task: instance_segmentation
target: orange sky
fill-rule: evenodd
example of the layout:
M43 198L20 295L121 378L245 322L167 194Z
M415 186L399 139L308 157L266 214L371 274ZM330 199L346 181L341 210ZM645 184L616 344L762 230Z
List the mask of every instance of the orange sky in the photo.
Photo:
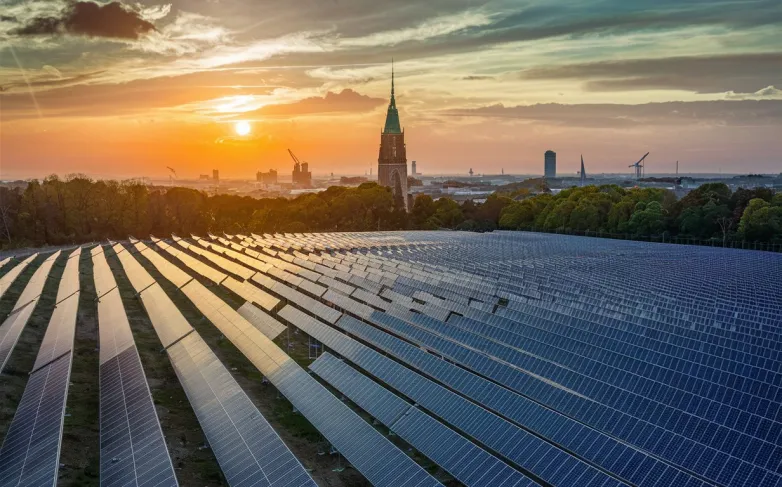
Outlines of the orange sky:
M613 0L599 3L560 1L566 8L553 8L550 2L489 1L476 8L471 2L437 0L395 7L357 0L301 6L278 1L204 3L191 0L123 4L121 9L90 10L96 17L85 17L77 2L50 0L34 3L12 0L0 22L0 179L22 178L82 172L94 177L167 177L166 165L175 167L181 178L194 178L217 167L224 178L253 178L256 171L275 168L285 175L292 165L285 149L291 148L317 174L362 174L374 166L390 88L390 58L395 56L397 99L409 154L423 173L520 173L541 174L544 150L557 151L559 173L576 173L583 153L588 173L629 172L628 165L649 150L648 172L673 172L678 159L681 172L779 172L782 168L782 91L773 85L782 79L782 50L778 35L782 14L780 4L763 4L761 11L746 12L739 0L720 3L719 8L702 2L640 1L631 5ZM240 138L232 128L237 120L248 120L252 133Z

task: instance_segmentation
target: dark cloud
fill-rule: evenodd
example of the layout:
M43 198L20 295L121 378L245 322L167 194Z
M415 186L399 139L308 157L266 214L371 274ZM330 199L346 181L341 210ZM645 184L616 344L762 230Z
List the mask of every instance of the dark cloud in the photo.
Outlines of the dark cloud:
M555 104L540 104L524 106L506 107L501 104L473 109L450 110L449 115L512 119L558 125L603 128L631 128L654 125L689 125L752 126L782 125L782 101L748 101L709 101L652 103L634 105L612 104L579 104L575 105Z
M494 77L493 76L483 75L468 75L470 76L465 76L460 79L462 80L469 81L490 80L494 79Z
M17 22L17 18L13 16L4 15L0 15L0 21L5 22Z
M293 103L285 104L268 105L252 113L261 116L278 116L282 117L291 116L337 113L358 113L371 111L378 107L387 103L387 99L370 97L349 89L345 89L339 93L329 92L323 97L310 97ZM242 116L247 116L246 112Z
M15 35L26 36L67 34L97 37L128 39L136 39L141 35L155 30L154 25L140 17L139 13L119 2L113 2L103 5L98 4L88 1L72 1L56 16L38 17L34 18L22 26L12 31Z
M496 17L490 24L463 29L450 34L432 38L411 40L392 46L394 56L400 59L410 59L480 50L491 46L524 41L533 41L555 37L568 36L576 38L595 34L608 35L655 31L702 26L721 26L733 29L751 28L782 23L782 3L777 0L754 1L750 9L744 0L729 0L717 3L705 2L684 2L676 0L641 0L630 2L609 1L570 4L566 8L552 3L537 5ZM352 49L320 56L321 62L340 63L349 59L355 62L379 62L389 57L386 49L368 47ZM425 17L411 23L409 18L386 11L384 31L419 24ZM441 15L459 12L445 3L440 4ZM347 18L339 30L349 29L351 18Z
M753 92L762 87L768 86L782 79L782 53L762 53L704 57L676 57L656 59L640 59L539 67L523 71L520 76L525 79L563 79L582 80L589 91L616 91L662 89L686 90L703 93L718 93L730 91L743 92Z

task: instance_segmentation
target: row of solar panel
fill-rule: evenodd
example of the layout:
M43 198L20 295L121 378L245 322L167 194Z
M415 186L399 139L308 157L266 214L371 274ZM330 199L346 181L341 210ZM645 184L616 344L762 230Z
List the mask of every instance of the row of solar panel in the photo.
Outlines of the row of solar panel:
M255 327L196 280L189 279L183 271L143 244L138 242L135 247L170 281L179 286L190 300L269 380L347 459L375 485L440 485L436 480L313 379L305 371ZM223 262L210 252L204 250L197 253L211 262ZM190 269L198 273L203 269L198 265Z
M753 452L757 451L758 450L754 450L753 447L755 445L746 445L746 444L742 446L749 449L749 450ZM712 465L714 465L714 467L712 467L712 469L718 466L717 462L712 462ZM727 475L728 469L726 468L723 470L727 473L724 474ZM720 466L723 464L719 464ZM762 457L761 460L762 462Z
M327 300L335 301L338 299L335 297L339 296L339 294L335 294L333 291L329 291L325 296ZM356 311L355 307L359 304L354 302L354 304L352 308L353 311Z
M483 456L488 460L492 458L491 463L497 467L501 467L500 470L507 473L502 475L510 475L512 476L506 481L510 482L506 485L514 485L523 479L518 472L506 466L502 467L502 462L496 463L499 461L495 458L489 455L478 449L474 451L481 451ZM462 462L463 457L461 458L457 458L451 459L451 461L447 463L448 470L453 472L454 471L458 472L459 476L463 477L466 475L466 471L464 469L465 465L463 461ZM308 304L302 300L304 296L295 294L293 293L299 293L290 287L287 292L287 293L294 298L294 302L301 304ZM268 282L267 284L270 290L280 288L273 282ZM429 445L426 449L430 451L434 455L433 445ZM434 426L440 424L433 420L429 420L431 425ZM484 472L479 475L479 478L485 474L488 472ZM289 308L285 308L281 314L282 317L284 312ZM427 421L427 420L420 418L419 417L419 421ZM523 480L526 482L529 482L528 478ZM257 275L252 278L254 279L258 279ZM491 475L494 476L499 474L499 472ZM337 312L336 318L340 316ZM413 445L416 446L420 448L420 445ZM277 283L281 286L283 283ZM328 315L326 318L329 319ZM421 446L426 446L422 444ZM506 480L503 480L504 483ZM448 431L447 429L444 431ZM512 482L510 481L512 478Z
M69 254L58 287L55 306L48 323L42 342L19 404L0 448L0 485L55 485L58 473L60 448L72 359L76 320L79 301L79 259L82 248L78 248ZM47 258L37 269L19 297L16 307L0 328L0 347L2 351L2 367L6 364L41 295L53 265L60 255L59 250ZM17 267L26 267L37 256L32 256Z

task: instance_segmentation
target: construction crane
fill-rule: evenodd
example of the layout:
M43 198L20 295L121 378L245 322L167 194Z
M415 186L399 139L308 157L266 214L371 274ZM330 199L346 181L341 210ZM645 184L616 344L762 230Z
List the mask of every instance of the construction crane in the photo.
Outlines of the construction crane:
M287 149L290 155L294 161L296 166L297 165L300 166L301 164L300 160L296 157L294 153L289 149Z
M648 151L640 160L635 163L628 166L628 167L635 168L635 177L637 181L644 177L645 173L644 168L644 162L646 158L649 154Z
M169 175L170 185L173 186L173 181L174 179L178 179L178 177L175 170L171 167L166 165L167 169L172 173Z

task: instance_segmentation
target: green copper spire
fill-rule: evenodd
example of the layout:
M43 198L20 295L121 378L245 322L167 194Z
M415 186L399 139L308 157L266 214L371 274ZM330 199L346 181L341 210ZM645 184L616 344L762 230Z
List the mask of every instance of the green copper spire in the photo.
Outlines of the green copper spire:
M393 59L392 61L392 71L391 94L385 125L383 133L390 134L401 134L402 132L400 124L399 117L395 102L394 84L394 80Z

